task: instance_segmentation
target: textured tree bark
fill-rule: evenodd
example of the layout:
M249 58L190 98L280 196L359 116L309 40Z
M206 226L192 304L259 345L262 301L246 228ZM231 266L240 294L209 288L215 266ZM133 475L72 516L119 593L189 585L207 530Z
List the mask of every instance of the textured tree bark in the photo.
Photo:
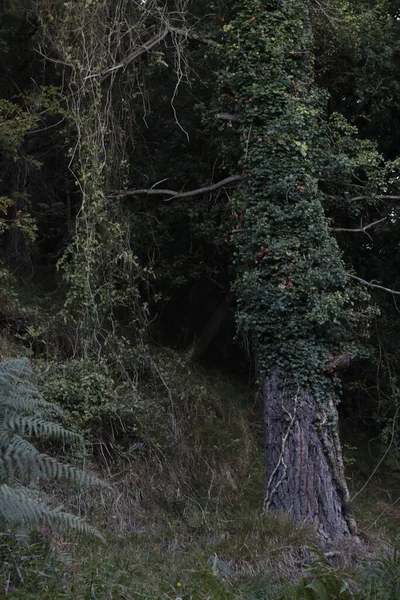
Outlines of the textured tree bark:
M266 474L264 505L266 511L288 512L296 523L308 522L314 525L322 541L331 541L338 538L357 534L344 473L343 464L338 434L337 421L332 416L337 412L334 403L329 407L329 425L325 423L319 407L309 390L298 389L296 393L288 392L281 384L282 380L276 370L264 379L264 411Z

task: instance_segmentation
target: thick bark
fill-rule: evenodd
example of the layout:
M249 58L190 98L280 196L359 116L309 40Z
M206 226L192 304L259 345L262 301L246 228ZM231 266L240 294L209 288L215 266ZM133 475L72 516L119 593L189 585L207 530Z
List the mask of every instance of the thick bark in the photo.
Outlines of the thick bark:
M299 389L294 393L284 389L277 370L264 379L264 413L266 468L266 481L264 501L265 511L284 511L289 513L297 523L309 522L314 525L321 539L328 542L336 538L357 534L344 473L343 464L337 427L337 411L333 400L329 409L329 424L324 422L325 418L310 391Z

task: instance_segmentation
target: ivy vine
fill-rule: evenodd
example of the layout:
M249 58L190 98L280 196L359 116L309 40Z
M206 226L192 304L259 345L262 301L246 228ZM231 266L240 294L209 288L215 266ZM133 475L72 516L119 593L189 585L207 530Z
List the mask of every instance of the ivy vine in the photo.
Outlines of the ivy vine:
M224 26L225 69L219 76L219 87L222 109L240 115L242 156L241 165L244 176L244 184L233 200L233 208L240 224L232 239L235 245L235 263L238 275L235 285L238 301L237 321L241 333L251 334L255 351L265 373L276 367L285 375L285 384L294 383L312 387L318 398L323 399L328 388L332 390L332 377L328 378L324 366L332 355L354 351L354 332L365 326L368 316L365 306L366 294L350 287L339 247L329 229L318 179L329 148L326 111L327 93L314 84L312 40L309 5L307 1L296 2L255 0L236 1L229 23Z

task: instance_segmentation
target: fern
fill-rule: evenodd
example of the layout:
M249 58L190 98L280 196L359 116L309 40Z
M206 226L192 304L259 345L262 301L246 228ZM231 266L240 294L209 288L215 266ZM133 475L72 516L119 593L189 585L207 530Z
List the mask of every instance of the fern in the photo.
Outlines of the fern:
M88 475L74 466L63 462L38 450L32 441L56 440L66 442L82 441L81 436L64 428L55 418L63 418L62 409L43 398L33 383L33 374L30 361L26 358L0 362L0 518L8 524L22 524L35 527L45 520L51 527L59 530L72 529L82 532L99 534L95 529L74 515L54 509L32 497L27 486L39 478L46 480L68 480L80 486L99 484L104 485L99 479Z

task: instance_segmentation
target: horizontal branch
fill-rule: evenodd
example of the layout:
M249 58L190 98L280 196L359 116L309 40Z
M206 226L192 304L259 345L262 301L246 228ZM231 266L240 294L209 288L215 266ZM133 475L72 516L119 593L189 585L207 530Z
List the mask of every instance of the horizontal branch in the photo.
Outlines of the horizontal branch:
M379 289L390 293L396 295L400 295L400 291L397 291L380 285L369 282L357 276L347 273L348 277L358 281L364 285L368 287Z
M383 218L370 224L364 227L358 228L350 228L330 227L329 229L334 232L339 232L360 233L364 233L369 229L378 224L381 223L386 220L386 217Z
M357 201L368 199L387 200L400 201L400 196L398 195L389 195L384 194L380 195L374 195L370 196L366 195L362 195L351 197L350 195L347 199L352 202ZM336 200L340 197L333 195L325 194L325 197L334 200Z
M173 190L152 188L146 189L136 189L114 192L108 197L119 198L128 196L145 195L150 196L161 195L170 197L164 201L169 201L175 199L180 199L189 198L218 190L219 188L230 186L242 180L242 176L238 175L234 175L226 178L212 185L203 187L197 189L184 192L178 192Z
M398 201L400 200L400 196L396 195L375 195L371 197L379 200L393 200ZM370 196L357 196L349 199L352 201L356 201L370 198Z

